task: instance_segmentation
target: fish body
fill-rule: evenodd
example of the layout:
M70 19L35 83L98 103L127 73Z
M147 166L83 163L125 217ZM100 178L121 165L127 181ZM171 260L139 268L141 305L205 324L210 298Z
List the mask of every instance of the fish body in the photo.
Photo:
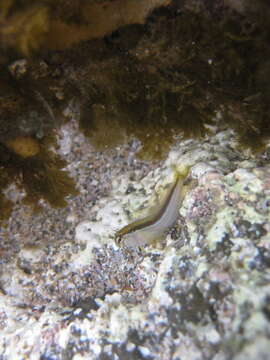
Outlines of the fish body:
M184 174L176 172L175 173L174 181L167 187L164 198L154 211L145 218L139 219L124 227L116 233L116 241L119 245L127 247L136 247L145 245L159 240L163 237L170 227L172 227L176 221L179 215L179 210L186 193L187 187L184 183L185 183L187 173Z

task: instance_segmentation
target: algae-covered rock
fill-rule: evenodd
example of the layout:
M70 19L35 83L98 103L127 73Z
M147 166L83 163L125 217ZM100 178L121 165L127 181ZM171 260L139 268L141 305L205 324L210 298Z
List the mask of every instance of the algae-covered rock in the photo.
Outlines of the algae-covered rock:
M27 355L30 359L46 358L124 359L128 358L181 359L264 359L270 345L268 334L270 329L269 316L269 212L270 193L269 182L270 169L268 162L238 151L235 146L234 134L227 130L208 138L203 142L196 140L189 140L175 146L163 164L158 164L144 177L133 161L129 172L114 163L110 179L112 187L107 196L101 197L90 207L86 208L79 224L71 213L67 221L73 224L75 232L71 240L65 240L66 233L58 243L45 246L40 243L20 247L14 258L6 263L1 276L2 293L0 297L2 306L0 344L4 358L16 359ZM114 232L148 209L155 193L170 180L172 166L191 166L190 176L197 180L197 185L187 193L181 208L179 220L167 235L165 241L153 246L145 246L142 250L119 248L114 241ZM86 177L81 181L82 187L89 182Z
M79 114L76 118L82 131L98 151L116 148L120 144L137 139L142 144L137 156L149 160L164 158L176 139L201 138L213 131L215 116L220 117L225 125L237 130L239 146L261 153L265 150L270 133L269 122L269 85L268 78L270 49L268 45L269 31L267 16L259 16L268 13L263 0L254 5L247 1L245 17L239 11L232 11L219 2L212 4L198 0L190 2L148 1L49 1L28 1L23 4L15 0L10 0L0 7L0 40L4 50L0 58L3 69L0 75L0 145L6 146L16 154L22 138L24 143L18 151L24 157L38 156L38 146L45 138L54 136L54 131L68 118L66 109L73 106ZM18 173L16 164L8 162L6 153L1 161L4 173ZM48 187L54 195L51 179L56 179L53 173ZM11 176L7 185L12 183L15 178ZM23 153L31 139L31 146ZM63 51L47 51L59 48ZM17 179L23 177L20 172ZM12 164L16 167L11 171Z
M0 5L0 35L8 34L5 45L27 54L43 51L51 30L47 28L47 19L61 32L48 43L53 48L62 49L89 38L91 26L106 13L106 27L101 21L97 36L118 29L106 38L84 43L63 52L45 53L44 58L22 59L14 62L1 73L0 96L0 193L1 218L8 217L5 227L0 227L0 358L7 359L161 359L265 360L269 353L270 241L269 86L265 77L269 71L269 30L266 1L207 2L203 1L174 1L171 7L153 13L142 27L146 16L159 2L126 1L129 10L141 6L145 11L134 15L128 23L142 25L122 28L124 15L120 12L108 19L111 9L119 9L120 1L59 1L27 2L17 10L15 0ZM189 180L196 180L185 197L177 221L160 242L140 248L119 247L115 241L115 232L140 217L144 217L159 201L159 195L173 179L172 169L190 168ZM88 9L94 8L100 16L90 22ZM70 121L58 121L64 110ZM26 19L30 20L16 32L16 26ZM8 62L0 55L0 64Z

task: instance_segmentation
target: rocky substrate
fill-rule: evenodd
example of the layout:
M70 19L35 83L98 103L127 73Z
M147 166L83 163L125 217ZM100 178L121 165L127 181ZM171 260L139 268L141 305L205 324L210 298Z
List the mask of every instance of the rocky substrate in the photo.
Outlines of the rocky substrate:
M0 304L0 359L51 359L130 359L195 360L204 359L225 360L268 359L270 346L270 169L268 152L254 157L247 151L236 149L233 131L226 130L217 132L203 140L184 140L175 145L165 162L152 165L134 159L138 144L132 143L106 155L84 150L90 145L82 144L83 140L69 124L62 131L70 142L60 143L60 153L70 161L69 169L81 191L81 196L69 200L69 207L64 210L49 210L43 215L25 215L25 207L16 209L8 229L0 235L5 237L7 256L2 258ZM191 166L191 175L198 183L187 195L180 210L179 220L163 242L140 249L119 248L114 241L115 231L133 220L140 213L146 212L156 192L170 180L172 165ZM91 176L87 176L87 163L92 165Z

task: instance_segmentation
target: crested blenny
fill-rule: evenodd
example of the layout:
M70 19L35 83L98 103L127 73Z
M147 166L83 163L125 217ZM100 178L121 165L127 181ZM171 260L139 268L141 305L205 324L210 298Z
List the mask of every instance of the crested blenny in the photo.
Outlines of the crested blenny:
M173 226L179 215L179 210L186 194L190 187L190 185L185 185L189 169L185 169L185 171L180 171L174 170L174 180L165 190L166 192L164 198L152 213L145 217L137 220L117 231L115 236L116 242L118 245L126 247L137 247L156 242L164 237L169 228Z

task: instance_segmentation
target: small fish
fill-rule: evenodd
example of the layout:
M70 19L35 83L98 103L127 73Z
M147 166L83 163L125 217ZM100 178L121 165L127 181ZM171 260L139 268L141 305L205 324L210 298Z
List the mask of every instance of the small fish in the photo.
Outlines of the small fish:
M166 190L166 194L163 200L153 212L153 213L144 218L135 221L119 230L116 234L116 244L127 247L137 247L158 241L163 238L168 229L174 225L179 215L179 210L185 196L190 185L185 185L188 169L184 174L176 171L174 181L170 184Z

